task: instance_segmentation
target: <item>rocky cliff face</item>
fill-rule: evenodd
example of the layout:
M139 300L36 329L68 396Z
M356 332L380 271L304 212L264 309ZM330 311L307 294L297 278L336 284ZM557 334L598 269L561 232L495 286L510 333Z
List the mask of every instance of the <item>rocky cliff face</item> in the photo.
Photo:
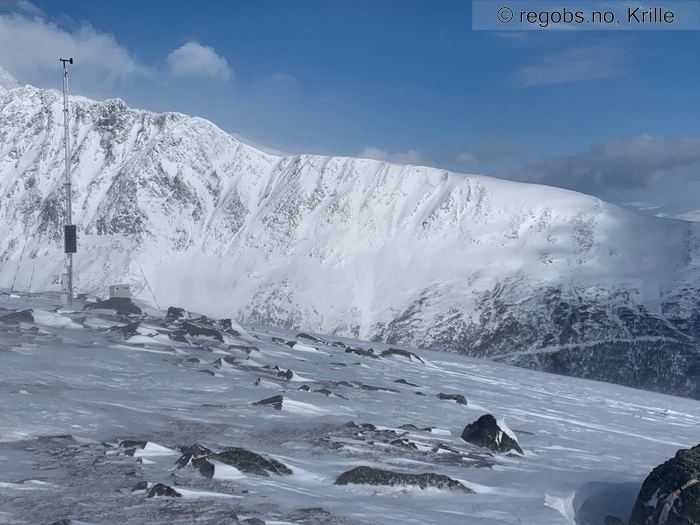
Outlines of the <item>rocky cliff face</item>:
M304 155L274 156L250 147L205 120L175 113L159 114L130 109L120 100L97 102L77 97L70 102L75 222L80 226L76 284L79 291L103 294L107 284L128 281L146 299L152 300L146 278L161 305L184 303L203 312L263 323L419 345L497 359L515 364L700 398L697 339L700 332L698 230L694 224L639 215L582 194L553 188L450 173L444 170L361 159ZM25 87L0 90L0 287L54 289L62 266L63 170L61 97L57 92Z

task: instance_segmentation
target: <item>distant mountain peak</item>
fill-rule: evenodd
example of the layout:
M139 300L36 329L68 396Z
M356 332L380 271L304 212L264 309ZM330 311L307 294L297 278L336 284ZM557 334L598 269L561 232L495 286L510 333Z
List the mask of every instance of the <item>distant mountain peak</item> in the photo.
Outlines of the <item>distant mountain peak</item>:
M642 215L583 194L557 188L359 158L269 154L241 142L206 120L177 113L158 114L130 108L118 98L102 102L71 96L73 215L79 234L75 279L77 291L102 295L108 284L130 283L135 296L154 297L163 305L189 304L206 314L266 324L461 352L539 369L621 383L700 398L700 350L700 224ZM27 87L0 96L0 286L23 290L55 289L64 265L62 242L64 214L63 113L60 92Z

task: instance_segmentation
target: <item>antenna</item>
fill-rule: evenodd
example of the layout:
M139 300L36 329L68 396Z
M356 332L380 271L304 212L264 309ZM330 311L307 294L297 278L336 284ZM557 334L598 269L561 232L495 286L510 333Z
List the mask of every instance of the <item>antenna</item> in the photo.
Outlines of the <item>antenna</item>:
M64 124L64 143L65 165L65 189L66 207L64 231L64 251L66 255L66 265L67 277L64 290L67 304L72 304L73 298L73 255L77 250L77 242L76 227L72 222L72 195L70 167L69 119L68 96L68 73L67 64L73 64L73 57L67 59L59 58L63 66L63 102Z

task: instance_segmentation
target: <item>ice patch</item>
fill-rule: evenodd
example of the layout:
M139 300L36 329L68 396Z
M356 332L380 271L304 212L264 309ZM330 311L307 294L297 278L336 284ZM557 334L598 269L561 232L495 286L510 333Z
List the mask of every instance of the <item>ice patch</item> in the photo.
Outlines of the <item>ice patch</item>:
M81 326L70 319L58 314L44 310L34 309L32 313L36 323L43 326L55 328L81 328Z
M296 343L292 348L293 350L312 353L316 353L326 355L330 355L326 353L321 351L314 347L299 343Z
M303 402L290 400L285 398L283 402L283 410L289 412L301 415L312 416L317 416L328 415L333 413L337 413L337 411L329 411L312 404Z
M544 502L545 506L553 509L560 513L567 521L570 525L576 525L575 510L573 504L575 493L571 493L570 495L563 497L550 495L545 493Z
M232 466L216 461L212 461L215 470L214 471L213 479L222 480L237 480L244 479L246 476L239 470Z
M163 456L178 455L178 452L173 450L151 442L147 442L145 447L142 449L136 449L134 453L134 457L140 457L144 458L151 457L158 457Z

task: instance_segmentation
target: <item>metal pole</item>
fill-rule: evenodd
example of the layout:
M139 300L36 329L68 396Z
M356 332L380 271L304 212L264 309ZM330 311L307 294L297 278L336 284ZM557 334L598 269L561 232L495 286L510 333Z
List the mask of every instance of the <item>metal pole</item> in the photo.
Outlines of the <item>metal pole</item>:
M66 206L65 225L72 225L72 194L71 190L69 128L68 88L68 74L67 63L73 64L73 58L67 59L60 59L63 65L64 72L63 79L63 97L64 131L65 177L65 190ZM73 253L66 249L67 291L67 303L72 305L73 297ZM64 230L64 236L68 231Z

